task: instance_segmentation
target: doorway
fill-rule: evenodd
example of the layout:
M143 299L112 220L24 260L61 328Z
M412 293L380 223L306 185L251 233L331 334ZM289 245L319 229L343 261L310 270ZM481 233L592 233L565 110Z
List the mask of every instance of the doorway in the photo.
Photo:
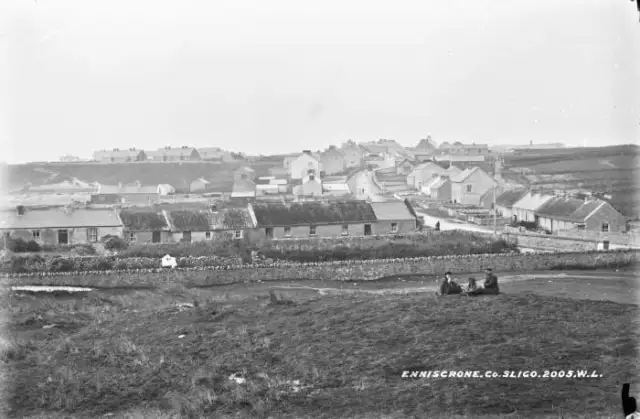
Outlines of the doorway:
M370 236L372 234L371 225L372 224L365 224L364 227L364 235L366 236Z
M62 230L58 230L58 244L68 244L68 230L64 229Z
M159 231L153 231L152 234L152 243L160 243L161 241L161 232Z

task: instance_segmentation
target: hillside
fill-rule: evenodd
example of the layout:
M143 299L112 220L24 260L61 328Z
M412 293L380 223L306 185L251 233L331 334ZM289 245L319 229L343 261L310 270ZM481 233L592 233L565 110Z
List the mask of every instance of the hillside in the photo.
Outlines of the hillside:
M640 189L635 181L640 175L640 148L634 145L621 146L594 148L579 148L523 151L504 156L503 178L526 185L558 190L585 189L594 192L612 194L611 204L628 217L640 217Z
M8 179L8 186L10 190L20 189L28 185L40 185L68 180L75 178L85 182L98 182L104 184L131 183L139 180L143 185L151 185L163 183L171 184L178 190L188 189L190 182L198 178L202 177L211 182L214 189L231 190L233 179L233 171L244 163L188 162L177 163L124 163L120 164L76 163L71 164L57 163L34 163L8 166L5 179ZM274 166L275 162L268 161L249 164L256 172L256 176L267 176L269 168Z

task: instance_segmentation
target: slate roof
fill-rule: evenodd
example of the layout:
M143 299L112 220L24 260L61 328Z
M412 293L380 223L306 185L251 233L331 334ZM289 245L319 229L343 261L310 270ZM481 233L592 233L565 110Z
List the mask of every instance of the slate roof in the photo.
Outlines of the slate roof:
M363 201L347 201L319 202L296 202L287 204L275 203L252 203L253 210L259 227L280 226L315 225L359 223L376 222L376 217L370 204Z
M111 209L82 209L76 208L67 213L62 208L45 209L40 210L26 208L24 215L18 215L16 211L11 212L7 212L0 214L0 229L33 229L56 228L93 227L113 227L122 226L122 223L115 210Z
M400 201L395 202L374 202L370 204L377 220L382 221L394 221L415 220L415 216L411 214L410 210L405 203Z
M441 187L445 184L451 180L447 178L436 178L435 181L434 181L430 184L428 186L429 189L437 189Z
M472 168L468 168L452 177L451 180L453 182L463 182L470 176L478 170L477 166Z
M166 218L162 212L146 211L121 211L119 215L125 227L131 231L142 231L165 230L169 228Z
M496 197L496 206L500 206L506 208L512 208L514 203L515 203L526 195L527 191L526 189L511 189L513 190L508 190Z
M603 205L604 201L598 200L593 200L585 201L580 199L567 197L554 197L541 206L536 212L537 215L562 221L579 222L584 222L587 216L602 205Z
M548 201L554 197L551 195L531 194L533 193L529 192L523 197L512 205L512 208L522 209L528 211L536 211L544 204Z

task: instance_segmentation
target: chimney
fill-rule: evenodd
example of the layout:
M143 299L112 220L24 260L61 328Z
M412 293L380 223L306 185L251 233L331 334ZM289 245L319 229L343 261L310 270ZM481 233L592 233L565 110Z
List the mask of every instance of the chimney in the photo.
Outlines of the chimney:
M16 207L17 215L20 216L21 216L25 214L25 207L21 205L19 205Z

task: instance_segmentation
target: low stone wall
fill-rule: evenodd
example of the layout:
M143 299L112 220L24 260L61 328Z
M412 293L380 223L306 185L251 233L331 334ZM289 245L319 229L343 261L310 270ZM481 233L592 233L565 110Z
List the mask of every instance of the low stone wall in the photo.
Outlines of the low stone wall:
M531 234L523 233L517 234L503 233L503 237L508 238L516 242L519 247L544 250L561 251L581 252L597 250L597 241L579 238L568 238L542 234Z
M442 276L445 271L451 271L455 273L479 273L486 267L491 267L498 276L502 272L581 268L598 268L629 265L637 262L638 251L612 251L606 252L535 254L496 254L380 260L308 263L304 264L288 263L277 263L269 265L246 265L223 269L219 267L212 269L207 267L178 269L166 271L156 269L121 271L71 273L23 274L4 275L3 284L8 285L45 285L103 287L154 287L165 284L181 284L185 286L201 286L260 281L283 280L301 280L364 281L399 275L412 275Z

